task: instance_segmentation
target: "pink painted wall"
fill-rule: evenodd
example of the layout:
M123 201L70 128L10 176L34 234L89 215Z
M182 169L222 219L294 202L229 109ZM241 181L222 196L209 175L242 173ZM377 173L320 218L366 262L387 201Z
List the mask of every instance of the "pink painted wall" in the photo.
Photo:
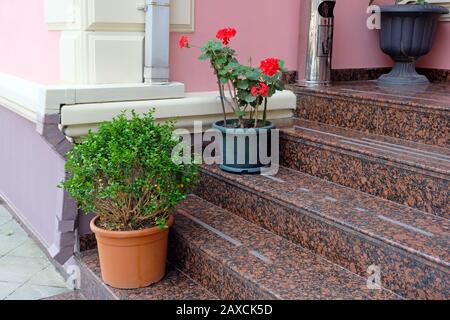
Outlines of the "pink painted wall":
M0 0L0 72L12 74L29 80L45 84L54 84L59 83L59 32L49 32L44 21L44 0L28 0L24 1L12 0Z
M368 0L338 0L335 13L335 26L333 62L333 68L337 69L356 68L370 68L390 66L392 63L389 57L382 53L379 47L379 38L378 31L368 29L366 23L368 16L366 12L368 3ZM394 0L378 0L377 4L392 3Z
M200 46L208 39L214 38L217 30L224 27L235 27L239 31L237 36L231 44L237 49L241 63L246 62L251 57L254 65L259 65L260 60L272 56L277 56L285 60L289 69L297 69L297 63L299 0L196 0L196 20L195 33L190 35L191 43ZM207 63L198 61L199 51L195 48L182 50L178 48L179 34L172 34L171 43L171 78L185 83L188 91L199 91L216 90L214 78Z
M450 48L450 22L442 22L439 27L436 35L436 39L432 51L426 56L422 58L418 61L418 66L427 68L450 69L450 60L449 56Z
M342 0L337 2L336 11L334 49L334 58L333 67L337 69L356 68L387 67L392 65L391 59L380 51L379 47L379 35L377 30L369 30L366 26L366 22L367 16L366 12L368 0ZM439 27L433 49L427 56L421 58L418 62L418 66L432 68L450 69L450 60L447 53L450 52L450 22L441 22ZM394 0L377 0L376 3L381 4L392 4Z
M272 56L277 56L285 60L288 69L297 70L298 33L300 14L300 1L310 0L196 0L196 20L195 33L189 35L193 44L201 45L208 39L213 37L219 28L231 26L238 28L238 35L233 41L233 46L238 50L241 61L245 62L251 57L255 66L261 59ZM0 0L0 72L8 73L44 84L59 84L59 33L48 31L44 21L44 0L27 0L25 8L22 1L12 0ZM379 50L378 31L371 31L366 28L366 0L338 0L336 11L334 57L333 67L337 69L356 68L384 67L392 64L389 58ZM173 33L171 37L171 79L186 83L187 91L203 91L216 89L214 79L207 63L196 60L199 53L197 49L183 50L178 48L179 34ZM447 55L450 50L450 22L440 24L435 45L431 53L419 61L419 66L434 68L450 69L450 60ZM392 0L379 0L379 3L390 3Z
M231 44L238 50L241 62L246 62L250 56L255 64L259 64L260 59L271 56L277 56L285 60L288 68L292 70L297 69L298 33L300 14L300 2L309 0L232 0L223 1L215 0L196 0L196 20L195 33L189 35L191 42L196 45L201 45L208 39L214 37L217 29L224 27L232 26L238 28L238 34ZM379 36L377 30L370 30L366 27L367 13L367 0L338 0L336 8L334 54L333 69L386 67L392 65L390 58L382 53L379 47ZM171 78L185 83L188 91L216 90L214 79L207 63L196 60L200 52L194 48L189 50L178 48L179 34L172 34L171 43ZM435 45L431 53L419 61L418 66L433 68L450 69L450 60L447 55L450 50L450 22L440 24ZM378 0L378 4L391 4L393 0Z

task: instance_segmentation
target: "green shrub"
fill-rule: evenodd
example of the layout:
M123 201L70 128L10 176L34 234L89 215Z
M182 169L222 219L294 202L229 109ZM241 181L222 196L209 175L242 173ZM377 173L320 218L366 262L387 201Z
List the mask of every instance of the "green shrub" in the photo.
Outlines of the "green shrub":
M101 124L97 133L90 132L84 142L76 146L68 153L66 167L68 178L61 184L78 203L80 209L87 213L92 212L99 215L99 227L113 231L132 231L154 226L166 227L167 219L171 209L189 193L197 178L198 166L194 164L175 164L172 160L172 151L179 141L173 137L174 126L172 121L161 124L155 123L152 112L139 116L133 111L129 120L124 112L111 121Z

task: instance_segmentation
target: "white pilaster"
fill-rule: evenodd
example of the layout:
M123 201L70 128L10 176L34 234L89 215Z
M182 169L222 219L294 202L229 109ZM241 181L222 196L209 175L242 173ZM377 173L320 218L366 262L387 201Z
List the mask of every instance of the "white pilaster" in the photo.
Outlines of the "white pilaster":
M169 32L194 32L194 8L195 0L46 0L46 20L49 30L62 30L60 49L61 80L67 85L104 85L126 83L143 83L145 74L148 83L164 83L168 81ZM150 21L150 34L147 34L147 50L148 56L144 55L146 28L146 16ZM170 3L170 7L149 6L148 14L141 10L144 5Z

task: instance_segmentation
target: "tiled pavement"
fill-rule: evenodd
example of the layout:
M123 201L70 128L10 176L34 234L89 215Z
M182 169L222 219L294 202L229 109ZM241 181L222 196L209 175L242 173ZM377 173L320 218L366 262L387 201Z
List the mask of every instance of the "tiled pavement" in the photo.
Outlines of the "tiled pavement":
M0 300L37 300L68 292L63 278L51 263L43 252L14 219L0 200Z

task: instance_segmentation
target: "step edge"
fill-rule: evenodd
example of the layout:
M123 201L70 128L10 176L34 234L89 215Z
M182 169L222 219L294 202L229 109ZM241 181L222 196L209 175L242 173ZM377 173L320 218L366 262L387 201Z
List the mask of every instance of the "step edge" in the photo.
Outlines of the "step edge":
M244 190L258 196L262 197L268 201L273 201L292 210L299 212L315 219L319 219L320 221L333 226L346 232L350 232L356 236L365 238L367 240L378 245L387 245L399 253L404 254L415 260L421 261L434 268L438 267L443 271L449 274L450 263L447 263L439 259L423 253L415 249L407 250L408 247L390 242L386 242L384 238L378 237L369 233L362 232L362 231L353 227L349 224L343 223L337 220L331 219L321 214L308 209L304 207L300 208L292 204L264 192L260 192L245 186L237 182L226 179L209 171L205 172L202 167L202 172L228 184ZM370 195L368 195L383 201L388 201L406 208L419 211L434 218L440 218L417 209L413 209L397 203ZM339 185L338 186L347 188L347 187ZM357 190L350 189L359 192Z
M404 107L415 110L416 111L428 113L436 113L445 114L450 113L450 106L440 105L429 105L425 103L412 102L407 102L399 100L392 99L385 99L383 100L372 97L367 97L359 96L355 93L350 93L346 94L339 92L332 91L328 92L319 91L316 89L304 89L304 87L300 87L296 86L292 91L298 96L302 95L305 96L311 96L319 98L324 98L329 99L331 96L339 99L353 102L357 102L366 101L371 103L378 107L387 107L391 108L404 110Z
M111 298L107 300L120 300L118 296L110 289L94 271L90 268L88 266L82 259L82 257L83 253L78 253L75 258L83 274L83 271L88 274L89 277L94 280L96 284L103 292L104 293L110 297ZM85 291L87 289L84 289L82 284L80 291L82 295L86 297ZM98 297L94 298L88 297L87 298L94 300L99 300L99 298ZM88 250L91 252L96 251L96 249ZM83 254L87 254L87 251L86 253Z
M383 164L394 166L401 169L413 171L433 177L450 181L450 170L446 172L438 170L432 170L437 168L425 168L414 162L406 161L397 158L393 156L392 157L378 153L368 151L364 152L356 147L345 146L341 145L337 146L330 143L325 139L317 138L318 142L305 136L300 137L285 130L281 129L282 135L279 137L294 142L305 142L305 144L316 147L322 147L316 144L324 145L327 150L358 157L372 157L374 160L379 159L386 161L394 162L394 164L384 162ZM341 151L348 151L344 152Z
M264 286L258 285L250 279L246 277L239 273L231 267L226 263L224 263L217 258L210 254L205 250L199 246L191 244L189 240L180 231L173 230L176 234L176 236L181 237L187 244L190 248L198 252L199 252L209 260L215 262L225 268L241 281L248 283L253 287L259 288L269 295L273 297L273 299L278 299L278 300L282 299L282 298ZM202 284L201 287L205 288ZM213 293L214 297L216 295Z
M299 245L281 236L276 234L269 230L267 230L260 226L252 223L226 209L220 207L196 195L193 195L194 197L219 209L223 212L227 213L233 217L244 220L248 223L255 225L255 227L260 229L264 232L266 232L272 235L290 243L295 247L308 252L310 254L318 258L326 263L338 268L339 269L355 278L359 279L363 284L367 279L334 262L327 259L319 254L315 253L310 250ZM271 295L277 299L284 299L265 285L256 284L250 277L245 276L237 271L231 266L221 261L202 248L202 247L191 243L188 238L180 232L175 231L179 237L183 238L183 239L191 248L191 250L193 246L195 251L201 252L205 255L210 259L220 264L224 268L230 271L235 275L249 283L254 287L260 288ZM380 290L384 291L399 299L406 299L388 288L383 287Z
M90 268L87 265L82 259L83 253L79 253L76 257L76 260L81 270L83 270L89 274L89 276L93 278L97 285L101 287L101 290L105 290L105 293L109 294L112 300L123 300L115 294L109 286L105 284L99 276ZM205 287L200 284L185 273L180 269L176 267L177 272L179 272L190 281L191 281L197 286L216 299L209 299L212 300L217 300L217 296L211 292ZM80 294L84 296L86 295L83 292L83 288L80 289ZM94 252L92 251L97 251L97 249L92 249L88 251ZM168 262L173 265L175 263L170 262Z

